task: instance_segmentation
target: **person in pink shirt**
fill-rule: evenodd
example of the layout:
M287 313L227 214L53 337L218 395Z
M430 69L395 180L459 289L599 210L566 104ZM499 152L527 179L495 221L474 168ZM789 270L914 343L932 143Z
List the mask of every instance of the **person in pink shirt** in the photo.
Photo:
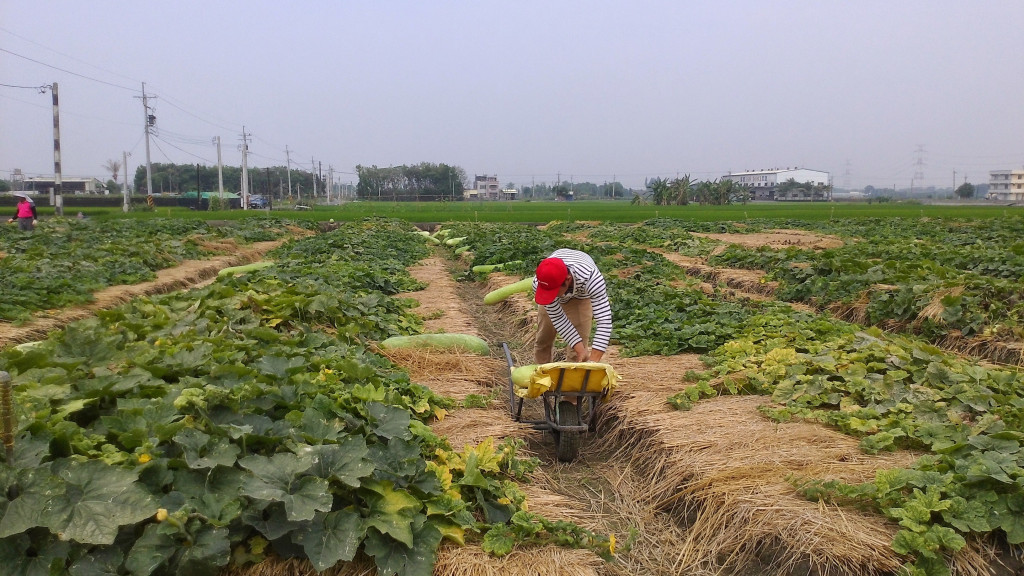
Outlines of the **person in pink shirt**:
M27 195L21 194L14 194L21 198L17 205L15 215L7 221L11 224L17 220L20 230L25 231L31 231L37 222L37 211L34 203L29 199Z

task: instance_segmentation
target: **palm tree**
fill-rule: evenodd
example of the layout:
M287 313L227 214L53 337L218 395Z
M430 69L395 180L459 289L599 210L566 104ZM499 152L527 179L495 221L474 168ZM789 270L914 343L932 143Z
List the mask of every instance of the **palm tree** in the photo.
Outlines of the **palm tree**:
M715 184L710 181L701 181L695 188L694 195L699 204L704 205L711 204L712 200L715 196Z
M114 183L118 183L118 176L121 169L122 165L121 161L113 159L111 159L106 161L106 162L103 166L107 171L111 173L112 179Z
M656 205L667 205L671 203L672 197L672 191L668 180L659 177L648 182L647 187L651 192L651 201Z
M689 175L687 174L682 178L677 178L671 182L669 186L670 190L670 195L673 202L678 205L688 205L689 203L692 183Z

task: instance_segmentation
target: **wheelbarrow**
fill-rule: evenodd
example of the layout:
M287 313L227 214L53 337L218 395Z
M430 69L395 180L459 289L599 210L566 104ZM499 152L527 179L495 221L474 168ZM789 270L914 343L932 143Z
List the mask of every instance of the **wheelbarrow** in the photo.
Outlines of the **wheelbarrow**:
M555 442L557 459L562 462L570 462L578 458L582 433L594 431L596 413L599 403L606 400L618 382L618 376L609 364L594 362L558 362L515 368L507 343L503 343L502 347L508 363L509 373L509 403L511 417L516 421L532 425L535 429L551 431ZM526 419L523 414L524 401L537 398L541 400L544 410L544 418L540 420Z

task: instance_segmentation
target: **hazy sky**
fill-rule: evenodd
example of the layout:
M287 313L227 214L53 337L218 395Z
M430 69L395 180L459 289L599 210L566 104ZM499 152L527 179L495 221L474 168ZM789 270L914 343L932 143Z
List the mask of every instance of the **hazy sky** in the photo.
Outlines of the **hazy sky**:
M51 95L27 88L58 82L63 175L110 178L102 165L130 151L129 172L145 162L141 86L153 97L158 130L151 147L151 161L216 165L215 135L221 137L224 164L241 165L241 127L252 133L250 167L285 165L287 145L294 167L334 166L336 180L355 181L355 165L454 164L473 174L497 175L503 185L567 180L642 186L645 178L684 175L711 180L731 171L794 166L829 171L837 187L908 187L919 172L915 186L949 187L955 182L986 183L990 169L1024 168L1024 0L741 0L287 1L106 1L0 0L0 178L17 168L30 175L53 175Z

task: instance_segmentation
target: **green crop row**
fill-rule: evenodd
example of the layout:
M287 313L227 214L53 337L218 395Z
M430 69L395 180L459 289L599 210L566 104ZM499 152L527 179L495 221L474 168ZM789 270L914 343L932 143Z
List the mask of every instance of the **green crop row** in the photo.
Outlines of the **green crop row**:
M453 406L368 349L372 342L394 334L417 333L421 321L395 293L417 286L404 269L426 253L422 238L398 222L375 220L286 244L275 255L280 264L239 276L227 276L206 287L187 292L140 299L69 326L42 342L0 351L0 368L13 374L17 428L13 454L0 465L0 562L14 574L211 575L273 556L307 558L319 572L363 553L374 560L380 574L430 575L441 539L481 541L485 549L503 555L518 541L556 541L608 553L610 541L572 525L535 517L522 510L524 498L514 482L535 464L517 457L517 444L487 442L456 452L424 424Z
M163 218L143 221L127 220L58 219L41 221L34 232L24 233L11 226L0 227L0 295L0 320L19 321L28 319L33 312L77 305L91 301L94 292L113 285L137 283L154 279L156 271L179 264L182 260L202 258L213 253L202 246L204 242L231 238L244 242L251 242L276 239L286 235L285 221L253 219L227 226L213 226L201 220L167 219Z

